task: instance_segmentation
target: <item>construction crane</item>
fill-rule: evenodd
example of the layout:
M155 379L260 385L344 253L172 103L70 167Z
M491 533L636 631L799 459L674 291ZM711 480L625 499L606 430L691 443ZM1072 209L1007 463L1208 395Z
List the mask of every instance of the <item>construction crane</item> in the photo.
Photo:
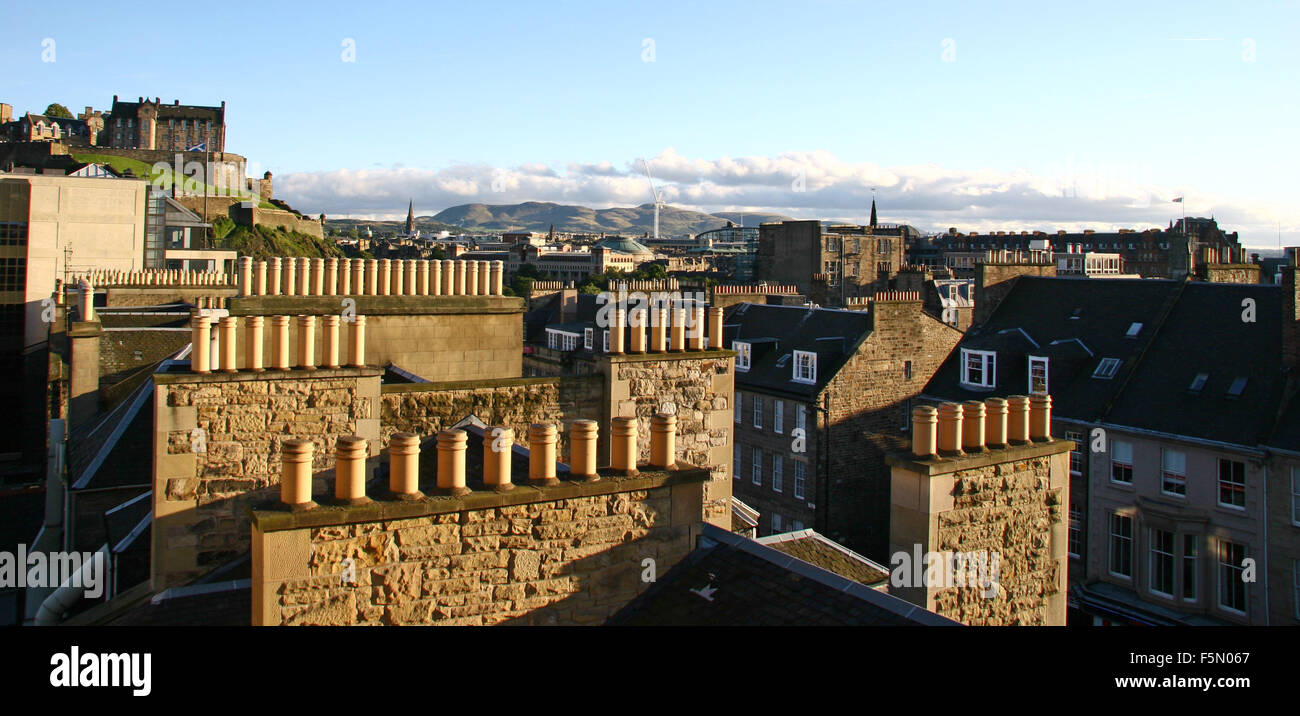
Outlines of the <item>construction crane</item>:
M654 215L653 240L660 240L659 224L660 209L664 204L661 193L655 186L648 163L645 159L641 159L647 179L651 189L654 202Z

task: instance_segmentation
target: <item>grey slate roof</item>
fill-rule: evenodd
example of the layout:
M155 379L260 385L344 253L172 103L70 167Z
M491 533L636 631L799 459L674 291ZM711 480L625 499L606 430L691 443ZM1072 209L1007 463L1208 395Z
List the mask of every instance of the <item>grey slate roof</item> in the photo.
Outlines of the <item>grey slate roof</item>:
M606 625L635 626L715 625L720 626L846 626L859 625L888 626L959 625L953 621L859 583L797 559L765 545L705 523L698 547L666 574L661 574L654 585L610 618Z
M780 392L805 399L819 393L852 355L854 349L872 330L871 312L761 304L740 303L727 308L724 313L723 347L731 348L734 341L751 342L751 364L747 371L737 370L735 381L738 388ZM816 384L793 382L793 354L795 350L817 352Z
M1281 289L1277 286L1174 281L1033 277L1023 276L1018 281L985 323L971 329L926 387L924 396L958 401L1028 392L1028 355L1049 357L1049 388L1056 416L1090 422L1101 421L1122 426L1250 446L1267 441L1282 404L1284 377L1281 355ZM981 391L960 385L961 348L998 351L995 389ZM1104 358L1116 358L1122 363L1112 379L1094 377L1094 371ZM1254 300L1255 322L1242 321L1244 300ZM1239 397L1226 394L1237 377L1247 378ZM1201 391L1188 390L1199 373L1209 375ZM1294 435L1288 438L1300 449L1300 417L1297 413ZM1143 324L1132 337L1127 334L1135 323Z

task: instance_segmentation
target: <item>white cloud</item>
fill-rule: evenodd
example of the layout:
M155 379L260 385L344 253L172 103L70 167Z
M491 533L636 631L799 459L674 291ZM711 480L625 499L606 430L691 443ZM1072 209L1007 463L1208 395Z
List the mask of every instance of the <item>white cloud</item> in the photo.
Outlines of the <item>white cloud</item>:
M889 167L843 161L828 151L788 152L775 156L724 157L713 159L685 157L670 148L650 160L651 170L668 204L708 212L727 210L767 211L802 218L866 221L874 187L877 191L881 222L906 222L925 230L1028 230L1142 228L1162 226L1181 215L1181 208L1170 200L1184 194L1188 215L1215 215L1227 231L1239 231L1246 245L1275 246L1278 221L1286 233L1300 228L1296 210L1151 184L1151 168L1138 165L1096 166L1070 159L1041 176L1022 170L954 169L931 164ZM463 203L511 204L526 201L545 201L602 208L649 203L651 195L639 160L569 164L561 171L545 164L529 163L514 167L462 164L436 170L401 167L288 174L276 177L276 193L304 213L392 219L403 218L410 198L422 216Z

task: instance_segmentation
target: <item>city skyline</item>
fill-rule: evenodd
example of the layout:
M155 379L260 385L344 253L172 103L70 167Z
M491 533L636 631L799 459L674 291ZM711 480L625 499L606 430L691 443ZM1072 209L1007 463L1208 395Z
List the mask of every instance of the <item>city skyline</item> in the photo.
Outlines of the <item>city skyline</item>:
M1294 2L1241 11L1209 4L1043 8L1012 2L997 12L943 4L920 8L841 4L795 9L772 4L695 7L673 3L614 8L585 3L539 8L518 4L492 9L384 4L355 8L326 2L319 14L259 7L256 21L179 9L143 32L129 20L89 3L14 7L0 55L16 73L4 100L23 113L58 101L73 111L107 107L114 92L229 106L229 149L249 158L250 169L274 171L281 196L306 213L398 219L412 197L426 215L456 204L549 201L603 208L651 201L638 158L648 157L668 203L690 209L771 211L797 217L865 221L873 188L880 197L882 221L906 221L926 230L1039 230L1162 226L1182 213L1170 200L1185 195L1188 215L1213 215L1254 248L1293 244L1300 217L1289 205L1285 168L1299 158L1285 119L1297 110L1294 94L1284 92L1296 63ZM105 54L103 33L128 40ZM176 38L174 52L159 46L157 38Z

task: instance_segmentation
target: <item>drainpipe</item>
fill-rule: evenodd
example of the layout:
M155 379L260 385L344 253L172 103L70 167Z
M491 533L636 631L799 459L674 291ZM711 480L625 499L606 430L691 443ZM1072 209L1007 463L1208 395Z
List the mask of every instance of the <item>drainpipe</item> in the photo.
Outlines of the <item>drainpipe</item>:
M35 626L53 626L63 621L65 612L84 597L86 577L90 575L95 564L99 562L105 565L105 573L101 575L100 587L103 594L107 595L109 577L107 567L111 558L109 546L106 542L90 560L86 561L78 572L68 577L60 586L41 603L35 617ZM72 586L76 583L83 586Z

